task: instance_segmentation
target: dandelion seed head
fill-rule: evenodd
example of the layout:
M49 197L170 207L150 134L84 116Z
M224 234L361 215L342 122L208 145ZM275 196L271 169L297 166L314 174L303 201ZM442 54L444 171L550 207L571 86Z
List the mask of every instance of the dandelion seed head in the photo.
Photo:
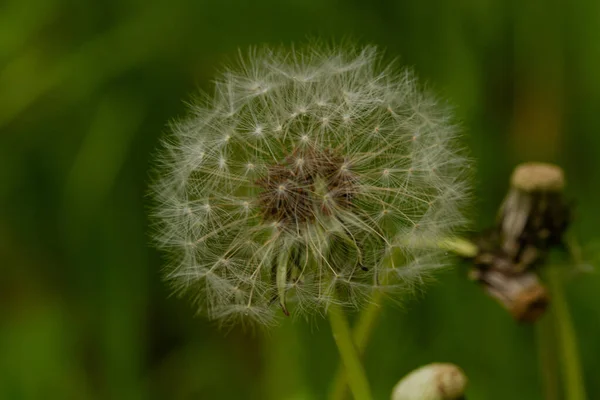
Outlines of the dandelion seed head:
M157 204L154 210L157 244L172 255L166 276L177 291L191 295L202 312L225 324L250 318L263 325L274 321L279 308L305 314L324 311L331 304L360 307L374 290L401 291L421 285L430 273L442 264L443 251L423 247L449 235L464 224L462 212L467 190L466 161L456 143L458 133L447 108L419 86L412 72L384 63L374 47L334 49L309 47L293 50L253 50L217 79L214 95L193 106L189 117L172 125L172 134L165 138L157 169L159 176L153 189Z

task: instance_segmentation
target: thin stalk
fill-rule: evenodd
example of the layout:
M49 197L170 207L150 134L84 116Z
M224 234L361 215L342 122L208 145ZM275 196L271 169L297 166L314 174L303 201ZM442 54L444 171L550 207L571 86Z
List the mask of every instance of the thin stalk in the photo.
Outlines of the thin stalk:
M363 355L377 321L382 309L382 305L383 291L376 291L366 309L361 312L352 333L352 339L359 357ZM347 378L345 370L341 364L337 370L333 383L329 398L332 400L342 400L346 397Z
M535 324L535 331L540 375L545 400L560 400L560 378L557 372L558 367L558 363L556 351L556 333L553 328L554 317L554 313L551 308L544 317Z
M561 366L566 400L587 400L580 362L576 336L570 313L564 292L561 271L556 267L551 266L548 270L548 283L550 290L554 309L556 336L558 340L558 349L561 362Z
M382 309L383 291L376 291L368 305L360 314L352 333L352 338L360 358L363 355L370 338ZM469 258L474 258L477 254L478 250L477 246L468 240L463 238L453 238L440 241L437 245L438 247L452 252L462 257ZM332 400L342 400L345 398L347 381L344 368L340 364L335 376L329 398Z
M342 361L347 379L348 384L353 395L356 400L371 400L372 397L368 381L358 353L353 341L349 325L346 316L343 311L339 306L334 304L329 307L328 312L332 333Z

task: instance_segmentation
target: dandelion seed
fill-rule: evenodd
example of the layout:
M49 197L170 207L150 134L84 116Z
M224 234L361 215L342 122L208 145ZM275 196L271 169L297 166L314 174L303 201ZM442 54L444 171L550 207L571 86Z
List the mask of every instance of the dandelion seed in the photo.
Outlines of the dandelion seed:
M193 107L193 116L173 125L173 134L164 141L154 191L157 202L155 212L157 244L173 256L167 277L178 292L190 294L208 316L224 323L252 319L261 324L271 323L278 314L322 312L332 304L358 308L374 290L399 291L420 285L430 272L442 264L443 250L424 250L422 243L432 243L450 234L465 221L460 211L466 195L465 161L455 143L457 132L446 109L418 87L412 72L383 64L374 48L350 49L319 49L311 47L292 51L254 51L236 67L220 76L213 97Z

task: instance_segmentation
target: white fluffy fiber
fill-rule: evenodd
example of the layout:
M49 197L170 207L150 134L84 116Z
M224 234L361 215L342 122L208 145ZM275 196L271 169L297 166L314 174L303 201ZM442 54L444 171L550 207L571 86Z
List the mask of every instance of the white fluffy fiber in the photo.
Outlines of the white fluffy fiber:
M204 96L193 104L188 118L172 124L172 134L167 137L161 150L153 192L157 201L154 210L157 243L172 256L166 275L179 292L190 294L210 317L225 322L247 317L266 325L277 312L277 304L295 303L292 312L323 311L331 302L355 306L368 299L373 290L400 290L419 285L425 276L440 265L440 253L433 244L463 224L461 209L466 195L465 168L467 163L455 146L457 131L448 108L420 88L411 72L382 62L375 47L339 48L314 45L292 50L252 50L218 78L213 96ZM305 163L312 160L316 167L309 171ZM308 179L295 178L304 173Z

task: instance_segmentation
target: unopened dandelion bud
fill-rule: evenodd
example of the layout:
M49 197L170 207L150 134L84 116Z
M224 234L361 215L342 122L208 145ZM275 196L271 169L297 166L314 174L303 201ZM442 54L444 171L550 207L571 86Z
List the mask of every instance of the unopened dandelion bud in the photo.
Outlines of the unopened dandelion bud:
M455 400L464 399L464 395L468 380L462 369L453 364L447 363L433 363L417 369L413 371L400 380L394 388L391 397L392 400Z
M279 308L285 313L323 311L331 304L357 307L374 290L399 290L418 283L441 264L442 250L424 249L421 243L435 243L450 236L464 221L461 211L466 195L466 161L456 145L457 131L447 108L419 87L412 72L383 64L374 48L327 49L311 46L291 51L267 49L252 51L218 78L214 94L192 105L190 117L172 125L172 134L164 141L155 189L156 242L173 256L166 276L177 290L191 295L210 317L224 322L246 317L268 324Z

